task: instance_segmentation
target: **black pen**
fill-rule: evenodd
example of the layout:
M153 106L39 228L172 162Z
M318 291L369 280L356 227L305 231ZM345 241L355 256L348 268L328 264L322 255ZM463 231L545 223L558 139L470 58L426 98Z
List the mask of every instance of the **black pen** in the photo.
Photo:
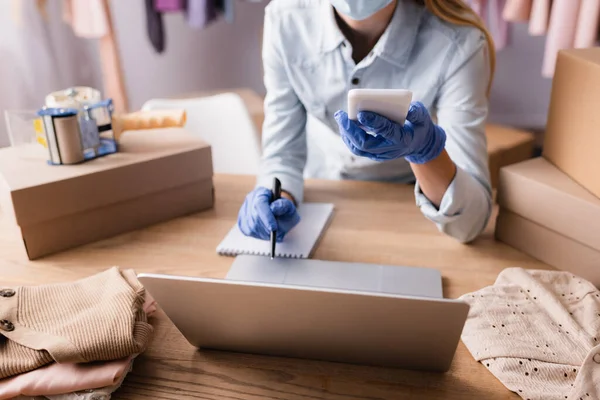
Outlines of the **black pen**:
M275 177L273 182L272 197L272 201L275 201L281 198L281 182L276 178ZM271 231L271 259L274 259L275 257L276 242L277 236L276 230Z

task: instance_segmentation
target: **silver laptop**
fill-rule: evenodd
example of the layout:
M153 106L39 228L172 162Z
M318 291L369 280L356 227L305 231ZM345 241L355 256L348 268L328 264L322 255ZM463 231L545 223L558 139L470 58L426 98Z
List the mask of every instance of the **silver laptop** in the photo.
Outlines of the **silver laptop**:
M179 330L193 346L200 348L378 366L445 372L451 365L469 309L468 303L442 298L442 281L440 273L434 269L362 264L300 259L275 259L259 256L237 256L225 280L140 273L139 279Z

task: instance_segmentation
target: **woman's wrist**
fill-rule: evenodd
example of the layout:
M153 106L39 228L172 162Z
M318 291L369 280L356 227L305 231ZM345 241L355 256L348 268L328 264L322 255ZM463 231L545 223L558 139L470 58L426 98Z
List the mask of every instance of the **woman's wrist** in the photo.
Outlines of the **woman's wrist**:
M440 206L443 197L456 175L457 168L445 149L437 157L423 164L410 164L422 192L436 207Z
M293 195L292 194L288 192L283 189L282 188L281 197L284 198L285 198L293 202L296 207L297 205L297 203Z
M418 153L407 156L404 158L412 164L425 164L438 158L445 151L446 133L442 128L432 122L431 128L429 132L429 139Z

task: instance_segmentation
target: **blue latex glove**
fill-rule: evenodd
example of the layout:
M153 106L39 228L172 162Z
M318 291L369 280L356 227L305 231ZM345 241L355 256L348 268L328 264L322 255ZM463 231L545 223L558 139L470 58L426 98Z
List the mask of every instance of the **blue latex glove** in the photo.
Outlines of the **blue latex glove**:
M391 160L404 157L407 161L417 164L422 164L434 159L441 153L445 146L446 134L442 128L434 124L425 106L419 102L413 102L408 111L406 120L403 126L373 112L363 111L359 112L357 116L358 121L350 120L346 112L338 111L335 115L343 141L353 154L377 161ZM364 129L377 135L378 136L369 135Z
M293 202L285 198L281 198L272 202L272 191L263 187L258 187L247 195L238 215L238 226L244 235L264 240L270 240L270 235L273 230L277 230L277 242L283 241L285 235L299 223L300 217Z

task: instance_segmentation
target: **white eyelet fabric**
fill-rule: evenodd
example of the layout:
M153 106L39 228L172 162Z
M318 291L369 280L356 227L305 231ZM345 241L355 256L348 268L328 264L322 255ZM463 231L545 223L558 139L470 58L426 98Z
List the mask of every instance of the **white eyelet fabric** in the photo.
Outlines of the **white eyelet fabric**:
M600 399L600 292L589 282L568 272L533 270L511 268L503 271L493 285L465 295L460 298L470 304L471 308L462 336L462 340L475 359L480 362L510 390L529 400L577 400Z

